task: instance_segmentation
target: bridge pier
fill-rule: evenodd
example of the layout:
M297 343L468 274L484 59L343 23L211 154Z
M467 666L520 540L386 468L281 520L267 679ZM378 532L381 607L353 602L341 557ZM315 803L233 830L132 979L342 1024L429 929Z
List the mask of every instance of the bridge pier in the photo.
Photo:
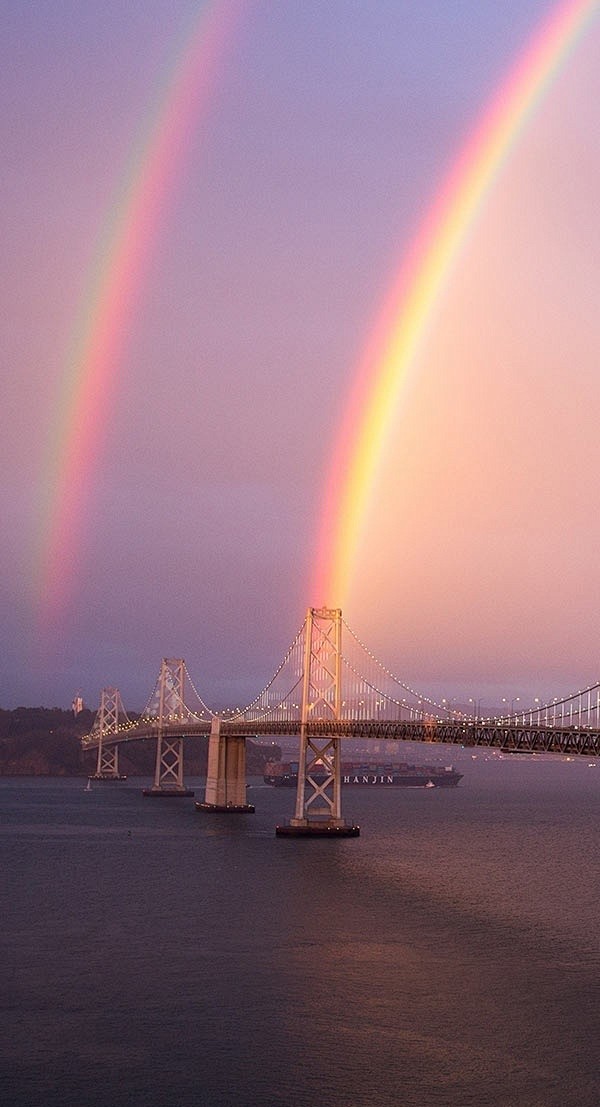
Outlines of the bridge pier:
M143 795L155 797L166 796L171 797L194 796L194 792L185 787L183 776L183 751L184 741L183 736L171 737L159 730L157 741L157 747L154 782L151 788L143 790Z
M244 813L254 813L255 807L246 801L246 741L245 736L222 735L220 729L221 718L213 716L209 741L207 775L204 802L195 802L196 810L209 812Z

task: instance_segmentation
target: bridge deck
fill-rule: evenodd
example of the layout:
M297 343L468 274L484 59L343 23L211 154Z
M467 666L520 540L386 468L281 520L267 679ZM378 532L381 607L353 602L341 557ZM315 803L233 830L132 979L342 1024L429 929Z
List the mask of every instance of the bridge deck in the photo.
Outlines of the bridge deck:
M487 747L518 753L554 753L596 757L600 756L600 731L589 728L567 727L516 723L509 725L500 721L484 722L468 722L377 720L312 721L306 726L309 736L319 737L336 736L341 738L383 740L418 741L474 747ZM273 737L299 734L300 724L298 720L280 721L233 722L221 720L221 733L225 735L254 737L267 736ZM102 736L104 745L156 738L159 731L158 724L145 722ZM162 733L187 737L210 735L210 721L178 721L162 725ZM99 737L90 734L82 739L83 749L96 749Z

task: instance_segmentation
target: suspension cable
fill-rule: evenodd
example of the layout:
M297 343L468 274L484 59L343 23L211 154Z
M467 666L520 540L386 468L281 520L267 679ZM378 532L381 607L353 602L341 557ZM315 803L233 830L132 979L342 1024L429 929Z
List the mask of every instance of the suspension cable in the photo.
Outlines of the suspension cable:
M451 715L455 712L444 704L438 702L425 694L420 693L404 682L399 678L379 660L359 638L348 624L343 619L343 624L345 628L358 645L379 668L384 674L390 678L405 691L417 699L425 702L439 710Z
M234 721L241 718L258 704L262 697L270 688L283 669L297 645L304 631L306 623L306 618L303 624L287 651L283 659L269 681L257 696L244 708L239 710L237 714L230 716L230 721Z

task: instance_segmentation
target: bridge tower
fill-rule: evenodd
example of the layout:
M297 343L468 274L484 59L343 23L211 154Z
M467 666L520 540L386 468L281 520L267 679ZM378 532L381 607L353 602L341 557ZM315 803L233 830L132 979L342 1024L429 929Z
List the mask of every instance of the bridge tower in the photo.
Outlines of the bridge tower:
M98 736L96 772L89 778L95 780L123 780L127 778L119 773L119 746L116 742L106 746L104 742L109 736L118 732L119 720L119 715L124 713L122 707L119 689L108 687L102 690L100 704L94 724L94 731Z
M327 727L311 726L341 719L341 706L342 616L341 609L323 608L308 608L305 626L304 661L298 780L295 813L289 824L276 827L277 836L319 836L336 837L359 836L359 827L345 823L342 817L341 786L341 741L339 736L322 736Z
M207 777L204 803L198 802L194 805L198 811L237 813L254 813L256 807L246 802L246 737L242 735L229 735L221 733L221 719L217 716L213 716L209 741Z
M151 788L142 790L145 796L194 796L193 792L185 787L183 776L183 752L184 736L166 732L166 726L171 731L177 720L188 719L189 712L185 705L185 664L183 659L163 658L158 683L158 722L157 745L154 782Z

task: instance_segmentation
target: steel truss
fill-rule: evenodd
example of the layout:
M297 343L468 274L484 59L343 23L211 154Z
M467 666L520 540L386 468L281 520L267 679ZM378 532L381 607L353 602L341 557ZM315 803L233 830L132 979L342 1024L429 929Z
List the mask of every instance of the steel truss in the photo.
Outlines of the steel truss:
M494 748L515 753L554 753L585 756L600 756L600 731L575 728L561 728L550 726L538 726L520 723L510 724L494 721L483 723L473 723L434 721L408 721L363 720L356 722L345 721L341 723L322 720L310 722L309 733L323 736L336 733L351 737L384 740L402 740Z
M513 752L541 752L600 757L600 731L596 729L574 728L524 724L447 722L408 720L323 720L311 719L306 725L306 738L316 739L326 737L400 740L491 747ZM250 725L242 720L221 720L221 732L226 735L263 736L289 736L298 734L301 724L296 720L254 720ZM204 722L179 722L173 723L165 722L162 728L163 736L209 736L211 724ZM142 721L119 736L118 741L125 742L158 737L158 723ZM97 748L98 735L94 732L82 740L83 749ZM105 736L104 742L113 744L115 737L111 734Z
M98 738L96 771L94 775L96 779L120 779L119 766L119 747L116 743L109 746L105 745L107 739L118 732L120 711L122 707L119 689L108 687L102 690L100 704L94 726Z
M443 723L437 724L434 731L434 737L429 740L471 746L484 746L517 753L558 753L567 755L600 756L600 735L599 731L576 728L533 725L520 723L509 724L497 722L482 724L475 723L459 729Z
M340 739L337 734L318 735L310 733L310 725L313 719L338 722L341 711L341 638L342 628L341 609L309 608L304 628L305 638L298 781L295 812L291 825L295 827L306 827L316 821L325 822L332 828L343 826L341 807L341 764Z
M184 792L183 761L184 738L181 733L173 734L172 728L177 726L186 711L184 698L185 686L185 664L183 659L175 659L163 658L159 678L159 701L157 727L157 746L153 792ZM169 734L167 728L171 729Z
M98 754L96 772L96 777L119 779L119 746L118 744L105 748L101 742L98 747Z

